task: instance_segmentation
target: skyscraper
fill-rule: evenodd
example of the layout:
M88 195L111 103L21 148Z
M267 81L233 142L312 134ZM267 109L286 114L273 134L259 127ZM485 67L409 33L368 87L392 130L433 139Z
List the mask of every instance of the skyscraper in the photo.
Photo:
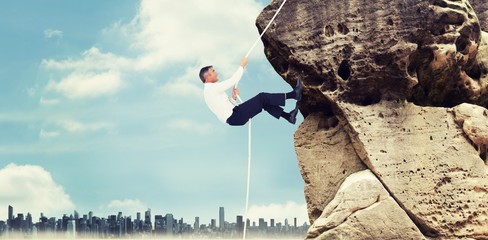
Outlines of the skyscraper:
M166 231L166 234L171 235L173 235L174 222L174 218L172 214L166 214L165 219L166 219L166 223L165 227Z
M243 232L244 226L243 217L238 215L236 218L236 229L237 233L242 234Z
M89 213L89 217L88 221L90 226L93 225L93 218L92 220L93 216L93 212L91 210Z
M13 207L9 205L8 208L8 213L7 226L7 230L11 230L12 229L13 221Z
M225 230L225 224L224 226L225 220L224 211L224 207L220 207L219 210L219 227L221 232L224 232Z
M164 231L164 217L163 219L162 215L155 215L155 224L154 226L156 235L157 234L162 234Z
M12 221L13 219L13 207L9 205L8 208L8 220Z
M216 228L216 219L211 219L211 223L210 226L212 230L215 230Z
M149 208L145 213L144 230L144 231L148 232L152 232L151 214L151 210Z
M199 232L200 225L199 221L199 217L195 217L194 227L194 231L197 232Z
M75 238L76 236L76 228L75 221L71 218L72 219L68 220L67 225L67 236L70 238Z

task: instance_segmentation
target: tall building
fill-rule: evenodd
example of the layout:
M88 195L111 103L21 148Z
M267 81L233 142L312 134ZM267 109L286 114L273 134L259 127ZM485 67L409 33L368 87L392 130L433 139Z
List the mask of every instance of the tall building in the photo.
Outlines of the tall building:
M267 228L267 222L264 221L264 218L259 218L259 224L258 226L260 230L266 230Z
M13 207L9 205L8 208L8 220L11 220L9 221L13 220Z
M224 207L220 207L219 210L219 227L221 232L224 232L225 230L225 222Z
M155 215L155 219L154 226L156 235L157 234L162 234L164 231L164 219L162 215Z
M237 233L242 234L243 232L244 226L243 217L238 215L236 218L236 229Z
M194 227L194 231L197 232L199 232L200 225L199 221L199 217L195 217Z
M90 226L93 225L93 218L92 220L93 216L93 212L91 210L89 213L89 217L88 221Z
M8 213L7 226L7 230L12 230L13 220L14 220L13 215L13 207L9 205L8 208Z
M151 214L151 210L149 208L145 213L145 219L144 223L143 228L145 232L152 232Z
M214 230L216 229L216 219L211 219L211 229Z
M70 238L75 238L76 236L76 228L75 221L73 219L69 219L71 220L68 220L67 225L67 236Z
M294 221L294 228L297 228L297 219L295 216Z
M173 235L174 223L174 218L172 214L166 214L165 218L166 222L165 228L166 232L166 234L171 235Z
M145 213L145 223L151 223L151 211L149 208Z

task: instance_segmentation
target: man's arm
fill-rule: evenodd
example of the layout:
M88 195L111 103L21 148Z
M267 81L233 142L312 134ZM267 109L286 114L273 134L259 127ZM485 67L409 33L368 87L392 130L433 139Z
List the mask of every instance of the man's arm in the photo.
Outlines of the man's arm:
M242 78L243 72L244 69L247 64L247 59L248 58L244 57L241 62L240 66L236 72L232 75L232 77L224 81L215 83L214 82L216 91L221 92L223 92L227 90L236 85L237 82Z

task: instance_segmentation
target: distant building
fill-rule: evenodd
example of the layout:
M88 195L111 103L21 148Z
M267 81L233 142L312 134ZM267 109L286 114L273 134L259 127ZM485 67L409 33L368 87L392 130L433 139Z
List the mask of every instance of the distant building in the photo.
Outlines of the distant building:
M211 226L210 224L211 230L215 230L216 228L216 219L211 219Z
M8 220L11 220L9 221L13 220L13 207L9 205L8 208Z
M243 218L242 216L237 216L236 219L236 230L238 234L242 234L244 229L244 225Z
M164 219L162 215L155 215L155 220L154 224L155 234L163 234L164 232Z
M225 230L225 222L224 207L220 207L219 210L219 227L221 232L224 232Z
M76 228L75 221L73 219L69 219L71 220L68 220L67 225L67 237L70 238L75 238L76 236Z
M149 208L145 213L145 219L143 227L144 232L146 232L151 233L152 231L151 213L151 211Z
M199 231L200 226L199 217L195 217L194 227L194 231L196 232L200 232Z
M166 214L165 219L165 231L167 235L173 235L174 231L174 218L172 214Z

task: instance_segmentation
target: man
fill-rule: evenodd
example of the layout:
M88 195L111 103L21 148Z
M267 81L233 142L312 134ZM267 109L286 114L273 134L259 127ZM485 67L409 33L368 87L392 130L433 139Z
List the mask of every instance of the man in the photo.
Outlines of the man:
M233 88L232 94L232 98L229 98L226 91L234 86L242 77L244 69L247 64L247 58L243 57L240 66L237 71L233 74L231 78L221 82L218 81L218 74L212 66L203 67L200 71L199 76L204 84L204 97L207 105L219 120L232 126L240 126L245 124L252 118L261 112L263 109L277 119L282 118L295 125L298 110L298 101L300 101L302 96L302 88L300 79L297 81L297 85L290 93L261 93L239 105L236 104L236 98L239 93L238 88ZM296 107L289 113L285 112L281 106L285 106L286 99L297 99Z

